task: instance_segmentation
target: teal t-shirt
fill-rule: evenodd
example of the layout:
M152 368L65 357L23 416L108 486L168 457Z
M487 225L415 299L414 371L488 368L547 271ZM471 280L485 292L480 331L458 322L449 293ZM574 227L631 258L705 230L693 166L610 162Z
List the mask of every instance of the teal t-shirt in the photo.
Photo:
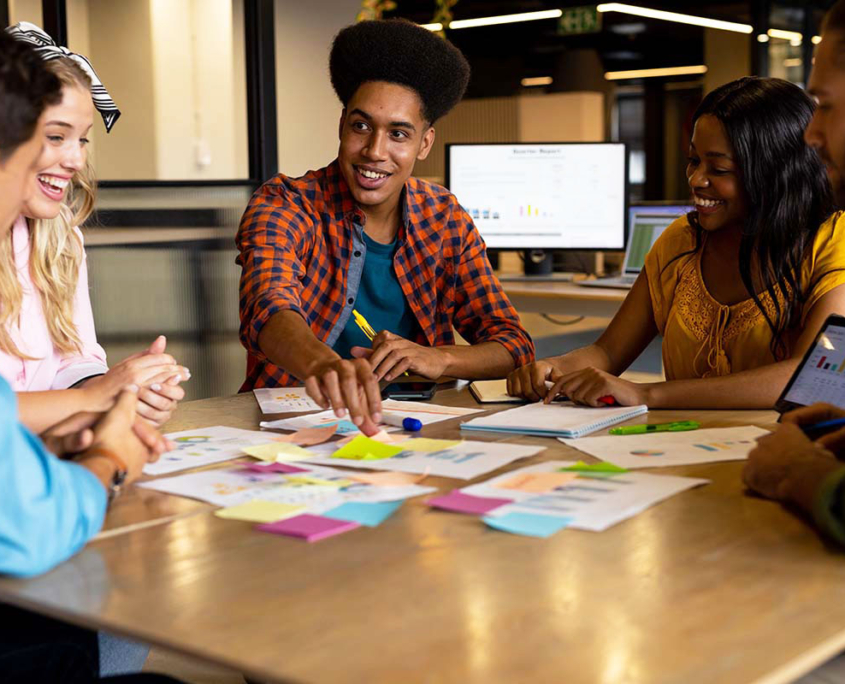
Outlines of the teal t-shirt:
M416 340L419 326L402 290L395 272L393 261L397 248L397 240L387 244L378 243L370 238L364 232L363 236L367 248L364 266L354 308L365 318L376 332L386 330L407 339ZM355 322L354 317L350 315L345 327L333 346L333 350L343 358L352 358L351 347L356 346L370 348L371 344Z

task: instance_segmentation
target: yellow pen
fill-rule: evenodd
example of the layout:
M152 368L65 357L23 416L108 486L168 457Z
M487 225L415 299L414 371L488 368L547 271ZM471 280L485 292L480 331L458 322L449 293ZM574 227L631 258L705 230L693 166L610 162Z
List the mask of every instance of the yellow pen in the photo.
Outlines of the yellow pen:
M364 317L357 310L353 309L352 312L354 319L356 323L363 333L370 341L374 340L376 333Z
M353 309L352 312L355 322L367 338L371 341L373 341L376 335L375 331L365 318L364 316L360 314L357 310ZM410 376L407 371L402 374L405 376Z

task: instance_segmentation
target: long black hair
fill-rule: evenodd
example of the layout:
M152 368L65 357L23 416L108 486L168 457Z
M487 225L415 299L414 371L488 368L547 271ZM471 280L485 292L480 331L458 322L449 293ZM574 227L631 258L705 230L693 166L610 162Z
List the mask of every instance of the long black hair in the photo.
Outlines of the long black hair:
M784 359L787 351L783 336L786 330L797 324L801 307L814 287L813 281L805 292L800 279L802 262L808 254L818 230L833 211L832 193L826 170L815 150L806 145L803 134L814 113L814 103L801 88L785 80L772 78L745 77L719 87L708 94L694 114L693 124L703 115L712 115L721 122L732 149L745 195L748 213L742 232L739 255L740 273L743 284L772 330L771 350L776 359ZM755 286L755 274L775 307L773 316L764 308ZM688 216L696 234L694 253L701 248L703 233L696 211ZM758 273L753 271L755 257Z

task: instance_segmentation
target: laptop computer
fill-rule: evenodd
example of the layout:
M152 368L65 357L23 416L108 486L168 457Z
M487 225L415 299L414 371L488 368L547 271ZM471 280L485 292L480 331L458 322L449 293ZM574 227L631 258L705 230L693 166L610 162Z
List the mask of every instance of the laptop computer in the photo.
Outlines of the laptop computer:
M579 285L587 287L630 289L644 266L646 255L660 235L674 220L690 211L691 207L687 205L632 205L629 210L629 222L630 232L621 275L591 280L579 281Z

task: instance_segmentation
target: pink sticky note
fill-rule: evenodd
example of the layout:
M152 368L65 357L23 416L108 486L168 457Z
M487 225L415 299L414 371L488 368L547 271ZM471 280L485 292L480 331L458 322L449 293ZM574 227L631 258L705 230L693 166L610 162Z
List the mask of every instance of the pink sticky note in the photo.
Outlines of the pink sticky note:
M361 526L357 523L333 519L317 515L307 514L303 514L271 523L257 525L255 529L262 531L305 539L308 542L313 542L351 530Z
M501 506L512 503L512 499L479 497L464 494L458 490L454 490L447 495L428 499L426 503L430 506L451 511L475 515L482 515Z
M251 471L265 473L271 472L291 474L298 473L309 472L307 469L301 468L285 463L271 463L267 464L254 462L256 463L240 463L244 468Z

